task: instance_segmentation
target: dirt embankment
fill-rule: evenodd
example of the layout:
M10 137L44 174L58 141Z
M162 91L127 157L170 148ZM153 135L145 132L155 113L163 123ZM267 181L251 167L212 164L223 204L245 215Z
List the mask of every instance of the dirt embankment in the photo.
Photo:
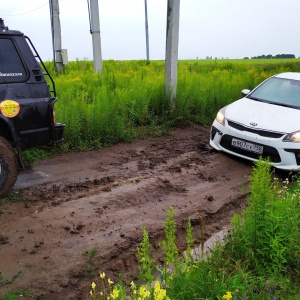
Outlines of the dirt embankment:
M18 274L12 283L1 287L0 295L11 289L25 288L31 291L33 295L40 295L40 299L87 299L92 278L89 274L104 272L112 279L117 279L120 272L125 278L133 278L137 271L135 252L137 246L141 240L141 228L146 225L152 244L158 246L158 241L163 238L163 228L169 206L174 206L178 228L178 248L185 249L185 231L187 220L191 217L195 238L200 243L200 235L199 214L205 223L205 235L206 239L229 223L234 213L239 212L245 207L244 189L248 182L248 177L251 171L251 164L211 150L208 145L210 129L189 127L171 132L170 136L137 141L130 144L119 144L109 148L83 153L73 153L39 162L30 172L24 172L20 175L15 187L24 201L13 203L6 203L0 207L0 271L5 279L9 279Z

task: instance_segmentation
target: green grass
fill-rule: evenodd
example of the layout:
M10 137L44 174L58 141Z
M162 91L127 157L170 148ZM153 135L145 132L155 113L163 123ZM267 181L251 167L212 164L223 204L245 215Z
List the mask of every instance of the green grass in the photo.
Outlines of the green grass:
M16 290L7 292L3 297L0 297L0 300L18 300L22 299L27 300L32 299L31 297L31 293L27 290L25 289L21 289L23 290Z
M0 300L10 300L25 299L29 299L30 295L30 293L28 290L24 289L20 290L13 290L9 291L2 296L0 294ZM21 273L21 272L16 273L12 278L8 279L4 278L0 271L0 288L4 286L12 284L17 278Z
M25 202L25 198L23 196L23 190L21 189L17 191L11 191L6 194L4 198L3 196L0 200L0 206L4 204L4 203L11 202L16 202L14 203L21 202Z
M97 249L98 248L94 247L90 250L88 250L83 253L85 264L84 262L84 266L88 272L88 273L90 277L94 277L97 273L96 271L97 267L93 260L97 253Z
M53 68L53 63L46 63L54 76L59 100L56 105L56 113L59 121L66 124L65 133L65 143L61 144L59 150L64 151L76 150L77 151L94 149L124 141L131 141L136 138L149 136L165 132L173 126L185 126L193 123L200 124L210 124L220 108L241 97L241 90L245 88L251 89L269 76L286 71L300 71L300 60L295 59L249 60L208 60L178 61L178 82L176 102L176 109L171 112L169 103L164 94L164 61L113 61L103 61L103 74L94 74L92 61L82 61L70 62L63 74L55 75Z

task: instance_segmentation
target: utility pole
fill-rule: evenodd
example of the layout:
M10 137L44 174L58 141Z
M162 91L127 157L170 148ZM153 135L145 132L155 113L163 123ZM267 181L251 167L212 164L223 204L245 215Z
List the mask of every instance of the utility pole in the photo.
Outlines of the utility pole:
M49 4L50 6L50 14L51 22L52 36L53 56L53 57L55 63L55 67L57 72L60 73L63 71L64 67L62 56L62 52L61 31L60 21L59 14L59 5L58 0L50 0Z
M175 103L177 83L177 73L178 55L179 33L179 22L180 4L180 0L168 0L167 17L166 40L166 46L165 69L165 95L170 101L171 110L175 110Z
M92 36L93 50L94 71L96 73L102 73L102 58L101 47L100 28L99 11L98 0L90 0L90 16L91 22L90 26Z
M150 60L149 55L149 40L148 23L148 19L147 4L147 0L145 0L145 25L146 41L146 49L147 61L149 61Z

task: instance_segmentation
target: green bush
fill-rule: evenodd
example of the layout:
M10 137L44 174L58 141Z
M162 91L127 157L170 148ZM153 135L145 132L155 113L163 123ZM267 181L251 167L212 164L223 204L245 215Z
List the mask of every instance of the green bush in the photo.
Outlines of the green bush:
M298 191L299 185L296 180L293 184L294 186L292 191L287 191L288 187L287 182L280 189L277 181L272 182L270 172L270 165L263 161L258 161L250 178L251 188L251 194L248 200L248 207L245 211L242 216L237 216L233 219L234 233L234 241L232 249L232 253L240 259L244 260L247 259L251 267L258 275L265 274L269 274L273 276L281 276L290 271L294 272L298 272L300 264L300 231L299 233L300 223L299 193Z

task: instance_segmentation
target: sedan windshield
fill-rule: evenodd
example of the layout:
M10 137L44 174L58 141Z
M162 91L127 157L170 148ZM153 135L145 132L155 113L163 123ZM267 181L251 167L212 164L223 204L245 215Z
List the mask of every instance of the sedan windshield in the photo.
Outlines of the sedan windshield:
M284 106L288 106L300 108L300 81L296 80L272 77L261 85L250 94L248 98L259 101L268 102L275 104Z

